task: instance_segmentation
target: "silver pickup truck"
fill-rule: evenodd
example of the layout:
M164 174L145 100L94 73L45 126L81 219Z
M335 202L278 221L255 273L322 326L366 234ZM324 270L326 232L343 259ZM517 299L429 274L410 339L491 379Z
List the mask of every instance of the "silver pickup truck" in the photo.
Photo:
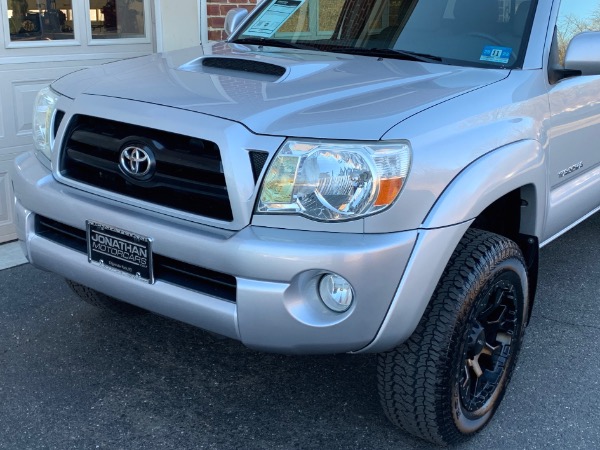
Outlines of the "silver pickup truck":
M600 0L264 0L249 14L243 9L230 10L226 22L229 40L180 51L137 58L80 71L57 80L38 94L34 114L34 149L16 159L12 173L19 237L28 260L35 266L61 274L80 297L97 306L120 311L143 308L237 340L254 349L286 353L378 352L377 376L381 402L388 418L407 432L438 444L457 443L485 427L504 397L533 307L540 248L600 208L600 32Z

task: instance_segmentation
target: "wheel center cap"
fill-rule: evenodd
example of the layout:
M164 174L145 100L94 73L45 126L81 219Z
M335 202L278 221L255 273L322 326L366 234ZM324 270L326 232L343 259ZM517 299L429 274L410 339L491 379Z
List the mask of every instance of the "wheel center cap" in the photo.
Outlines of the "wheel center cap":
M472 356L478 355L482 352L486 345L486 340L485 331L482 326L478 325L478 326L474 327L471 332L469 337L470 339L470 347Z

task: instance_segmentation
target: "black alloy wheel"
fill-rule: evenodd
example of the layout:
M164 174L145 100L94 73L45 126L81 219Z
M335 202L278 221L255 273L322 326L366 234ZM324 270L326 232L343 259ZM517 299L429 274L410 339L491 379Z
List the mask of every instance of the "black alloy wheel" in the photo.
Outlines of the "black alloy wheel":
M458 427L464 433L478 431L468 425L484 416L493 408L508 374L507 366L514 353L513 337L517 335L522 324L519 318L518 292L519 280L512 272L504 272L497 278L495 283L481 295L476 307L472 309L462 341L464 345L461 358L456 366L459 371L457 375L458 401L454 407ZM460 420L463 414L464 419Z

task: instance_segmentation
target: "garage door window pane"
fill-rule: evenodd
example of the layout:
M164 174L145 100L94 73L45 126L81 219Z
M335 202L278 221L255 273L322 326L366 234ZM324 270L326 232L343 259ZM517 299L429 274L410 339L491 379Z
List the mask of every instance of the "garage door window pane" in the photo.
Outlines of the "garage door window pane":
M90 16L92 31L92 39L99 39L138 38L145 37L144 21L145 15L143 0L90 0Z
M9 27L10 31L10 40L14 42L49 40L52 41L57 40L74 39L73 27L72 0L4 0L7 6Z

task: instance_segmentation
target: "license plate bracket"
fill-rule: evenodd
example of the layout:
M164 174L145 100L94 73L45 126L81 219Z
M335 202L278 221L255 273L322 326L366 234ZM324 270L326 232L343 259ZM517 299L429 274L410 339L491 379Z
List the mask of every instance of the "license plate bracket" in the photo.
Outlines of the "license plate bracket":
M88 261L93 264L122 274L147 283L153 283L152 252L152 239L117 227L93 221L86 221L87 237Z

